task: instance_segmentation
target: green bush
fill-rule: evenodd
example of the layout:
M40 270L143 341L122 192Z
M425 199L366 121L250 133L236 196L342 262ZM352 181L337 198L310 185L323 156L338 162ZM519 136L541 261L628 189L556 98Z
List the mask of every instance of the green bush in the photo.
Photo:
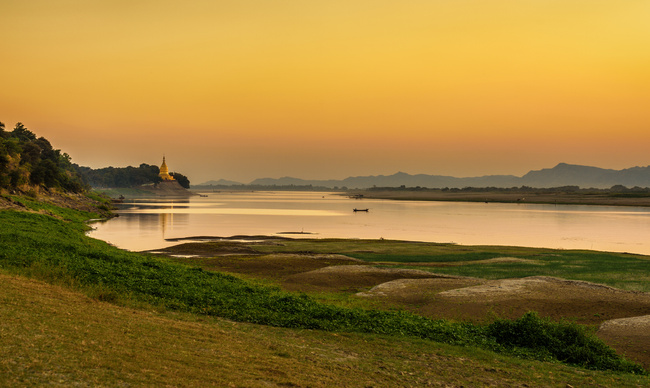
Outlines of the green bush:
M552 322L549 318L540 318L536 312L530 312L516 320L497 320L487 327L487 334L495 339L498 344L511 351L524 349L537 359L558 360L565 363L577 365L592 369L611 369L622 370L633 373L644 373L643 369L637 365L623 360L609 347L585 327L572 322Z

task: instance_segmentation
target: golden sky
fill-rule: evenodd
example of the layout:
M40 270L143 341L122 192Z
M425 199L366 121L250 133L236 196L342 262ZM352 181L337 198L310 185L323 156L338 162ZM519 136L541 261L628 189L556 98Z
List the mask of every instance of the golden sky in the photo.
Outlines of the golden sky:
M618 169L650 164L650 1L644 0L326 0L208 0L186 1L156 0L1 0L0 5L0 119L10 130L17 121L71 155L75 163L94 167L159 164L164 153L171 171L182 172L194 183L222 178L247 182L255 178L288 176L322 179L403 172L463 176L524 173L564 162Z

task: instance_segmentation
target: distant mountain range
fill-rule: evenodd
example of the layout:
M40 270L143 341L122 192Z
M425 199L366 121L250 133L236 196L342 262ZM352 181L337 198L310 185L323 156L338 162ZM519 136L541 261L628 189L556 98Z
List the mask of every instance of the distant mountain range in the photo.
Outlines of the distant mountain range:
M494 175L460 178L449 176L419 174L415 175L399 172L392 175L363 176L351 177L340 180L308 180L289 177L277 178L263 178L252 181L247 185L268 186L306 186L311 185L332 188L369 188L374 186L381 187L398 187L403 185L407 187L448 188L479 187L517 187L524 186L542 188L568 186L578 186L582 188L609 188L616 185L621 185L631 188L636 186L641 187L650 187L650 166L616 170L561 163L552 168L531 171L521 177L510 175ZM223 180L211 181L196 186L223 185L221 186L243 185L243 183Z

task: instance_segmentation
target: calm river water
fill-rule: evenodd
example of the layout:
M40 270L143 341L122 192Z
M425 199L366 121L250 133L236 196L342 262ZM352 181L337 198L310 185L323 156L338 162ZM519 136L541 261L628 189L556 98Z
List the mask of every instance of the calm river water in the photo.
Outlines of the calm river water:
M415 241L448 242L471 245L506 245L574 249L583 249L650 254L650 208L553 205L373 200L369 199L357 200L330 193L300 192L223 192L207 193L209 197L194 197L188 200L132 200L120 205L118 217L102 223L94 223L89 236L107 241L118 247L134 251L154 249L177 244L164 239L199 236L282 235L289 237L398 239ZM353 212L354 208L365 209L369 212ZM304 232L305 234L282 234L287 232Z

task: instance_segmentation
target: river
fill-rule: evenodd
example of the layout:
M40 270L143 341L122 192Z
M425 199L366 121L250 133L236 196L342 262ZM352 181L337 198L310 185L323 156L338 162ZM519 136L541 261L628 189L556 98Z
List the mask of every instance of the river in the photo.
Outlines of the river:
M501 245L593 250L650 254L650 209L639 207L478 203L355 199L334 193L304 192L219 192L184 200L173 199L128 200L118 206L118 217L105 222L95 223L89 236L107 241L120 248L136 251L154 249L176 244L165 239L200 236L270 235L291 237L392 239L476 245ZM354 212L353 208L369 210L366 212Z

